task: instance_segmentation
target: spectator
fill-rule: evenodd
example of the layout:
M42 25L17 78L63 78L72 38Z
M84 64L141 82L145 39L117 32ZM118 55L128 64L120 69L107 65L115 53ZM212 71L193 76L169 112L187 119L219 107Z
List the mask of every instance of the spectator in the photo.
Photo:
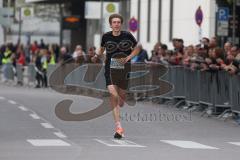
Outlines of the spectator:
M201 48L206 49L204 50L208 51L209 47L210 40L208 38L204 37L203 37L201 41Z
M53 65L56 64L56 59L55 55L56 55L54 51L53 45L49 45L48 49L49 55L49 64Z
M158 41L154 46L154 48L153 48L151 57L155 56L157 54L158 50L161 45L160 41L159 43Z
M226 42L224 45L224 51L226 55L230 52L232 47L232 43L230 42Z
M39 48L42 49L47 49L47 46L45 44L43 39L40 40L40 44Z
M81 45L77 45L75 49L75 51L74 51L72 56L75 62L78 63L82 62L87 60L85 53L83 50Z
M41 60L42 69L43 77L43 87L48 87L47 76L47 71L49 60L49 55L47 50L45 49L41 49L40 51L41 57L42 55Z
M151 62L158 63L166 64L167 66L168 62L167 61L169 57L168 58L167 49L168 49L167 45L163 44L162 43L159 47L157 52L156 55L155 55L151 58Z
M37 81L37 86L36 84L35 88L40 88L42 87L44 83L43 80L43 75L44 77L42 70L42 61L41 63L42 56L40 52L38 50L36 53L36 57L34 59L35 65L36 77L35 77Z
M143 48L142 44L137 45L139 46L140 50L139 54L134 57L132 61L134 63L143 63L144 61L144 64L147 60L148 62L148 55L146 50L144 49Z
M60 52L59 62L62 64L65 62L70 62L72 59L72 57L68 52L66 47L61 47Z
M35 42L31 45L31 50L30 54L31 52L30 57L31 63L33 61L34 57L35 57L37 52L39 51L39 47L37 41L33 41Z
M214 48L210 50L209 51L209 55L206 59L205 57L205 62L203 66L202 67L204 68L200 69L203 71L206 70L215 71L221 69L221 65L223 62L222 58L221 57L221 56L223 52L224 51L220 48L216 48L218 47Z
M93 47L90 47L88 50L87 58L86 62L89 63L93 62L92 61L91 59L93 58L91 57L94 57L96 53L96 49L93 45ZM95 63L101 63L102 62L100 58L99 57Z
M4 56L4 54L6 47L7 46L3 45L0 47L0 67L2 64L2 60Z
M182 64L187 67L190 67L191 58L194 56L194 47L195 46L191 45L187 47L186 46L186 50L183 56L183 60Z
M60 51L59 46L58 44L53 44L53 46L52 47L55 54L55 60L57 64L59 60L59 51L60 53L59 49Z

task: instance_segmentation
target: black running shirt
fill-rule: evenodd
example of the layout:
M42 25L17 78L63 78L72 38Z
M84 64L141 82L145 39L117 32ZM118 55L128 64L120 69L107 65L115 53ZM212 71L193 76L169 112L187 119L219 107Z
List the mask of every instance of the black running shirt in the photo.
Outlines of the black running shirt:
M126 31L121 31L120 35L118 36L113 36L112 31L106 33L102 36L101 47L104 47L106 50L106 59L105 68L107 71L110 67L112 57L119 54L123 54L127 56L130 55L133 49L137 44L137 42L133 35L130 32Z

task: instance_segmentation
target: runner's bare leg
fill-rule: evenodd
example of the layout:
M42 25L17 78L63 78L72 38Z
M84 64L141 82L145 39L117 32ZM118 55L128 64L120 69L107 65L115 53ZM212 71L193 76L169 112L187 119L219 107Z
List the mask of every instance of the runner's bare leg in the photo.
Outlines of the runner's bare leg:
M119 102L118 103L121 108L123 105L124 105L126 97L126 91L120 88L118 88Z
M118 101L119 103L119 97L118 93L117 89L118 90L116 85L108 85L108 90L110 94L110 103L112 108L113 106L113 115L115 123L121 122L120 121L120 107Z

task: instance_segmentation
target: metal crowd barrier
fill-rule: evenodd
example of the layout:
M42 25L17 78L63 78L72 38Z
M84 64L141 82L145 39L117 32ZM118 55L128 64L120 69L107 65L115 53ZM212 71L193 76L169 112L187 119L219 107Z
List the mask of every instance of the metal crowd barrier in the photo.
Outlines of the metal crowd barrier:
M161 79L168 81L174 85L174 89L167 94L161 96L161 98L174 99L183 98L186 102L196 104L204 104L213 107L216 112L220 108L231 108L235 112L240 112L240 75L236 75L232 76L226 72L222 71L209 72L193 71L187 68L180 66L169 66L168 71ZM101 64L93 64L95 65L88 64L80 67L71 72L65 79L65 83L67 84L82 85L92 87L99 89L105 89L104 67L96 66ZM2 73L6 79L14 80L14 73L12 64L7 64L2 66L1 65ZM28 82L35 82L35 77L36 73L35 69L34 64L29 64L27 68L27 74ZM23 82L24 77L23 70L23 66L17 64L16 69L16 74L18 82ZM48 77L55 69L58 65L49 65L47 72ZM86 74L87 66L90 70L88 71L92 74ZM99 76L98 77L95 82L95 76Z
M199 72L199 74L200 79L199 86L200 90L196 92L199 92L199 103L204 104L209 106L213 106L214 104L214 97L213 99L214 92L213 87L214 83L213 80L214 74L213 74L209 72Z
M54 70L56 69L57 65L49 64L48 63L47 73L48 81L48 85L49 83L49 77Z
M28 74L27 72L28 83L34 83L36 80L36 74L35 65L33 64L29 64L28 67L28 72L27 70Z
M93 64L87 64L89 65L85 65L81 66L73 71L65 78L65 84L78 85L84 86L93 87L97 89L101 89L106 90L105 83L104 72L104 68L101 64L97 64L91 65ZM86 74L87 70L88 69L91 74ZM98 67L100 65L103 67Z
M7 64L2 65L1 69L2 71L2 79L5 81L10 80L14 80L14 69L12 64L11 63L7 63Z
M215 104L218 107L230 107L230 76L227 72L221 71L215 73L216 75L216 81L214 86L216 87L214 96Z
M203 71L205 72L197 71L193 71L188 68L185 68L181 66L169 66L169 72L162 78L168 81L174 85L174 90L170 93L161 97L171 99L176 99L180 98L184 99L189 104L202 104L213 108L213 111L216 113L222 112L222 110L226 109L231 107L232 105L230 101L230 91L234 92L236 97L236 88L240 90L240 88L235 87L232 91L230 88L230 82L231 76L227 72L221 71ZM237 80L234 80L233 84L237 84ZM236 106L240 106L238 102L236 105L236 99L235 102Z
M186 101L187 101L191 104L198 104L199 102L200 94L199 90L200 90L199 71L194 71L188 68L184 68L184 89L185 87L184 92L186 97Z
M183 67L179 66L174 66L172 67L171 68L171 81L174 86L173 95L172 95L173 97L178 99L179 98L184 99L185 97L184 88L185 90L184 81L184 72Z
M240 80L240 75L233 75L235 76L231 76L230 81L230 102L232 106L231 110L234 112L240 113L240 82L239 84Z
M17 81L19 84L23 84L23 75L24 67L22 65L18 64L16 66L16 71Z
M173 78L174 80L173 73L174 69L172 67L168 67L168 70L166 74L162 77L160 78L163 80L170 82L172 85L173 83L173 90L166 94L159 97L170 100L174 99L173 98L173 93L174 95L173 91L175 90L175 86L173 80L174 82Z

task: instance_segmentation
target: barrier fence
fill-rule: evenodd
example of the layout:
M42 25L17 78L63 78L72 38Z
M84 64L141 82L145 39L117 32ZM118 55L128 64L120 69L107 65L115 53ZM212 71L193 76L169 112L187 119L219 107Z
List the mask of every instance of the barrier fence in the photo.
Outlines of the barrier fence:
M174 85L174 89L170 95L174 98L185 98L185 101L191 104L202 104L213 107L213 110L217 113L221 112L225 109L230 108L235 112L240 112L240 75L231 75L224 71L203 71L205 72L197 71L193 71L188 68L185 68L181 66L169 66L169 73L163 78L170 82ZM165 98L169 98L168 94Z
M168 66L168 71L161 79L165 80L173 84L174 86L173 90L167 94L161 96L162 98L171 99L176 99L180 98L191 104L202 104L207 105L213 107L214 111L218 113L218 109L229 108L235 112L240 113L240 75L231 75L224 71L203 71L205 72L197 71L193 71L188 68L184 68L183 66ZM77 85L82 85L91 86L94 77L98 74L99 77L92 87L95 87L101 89L105 89L104 69L99 70L95 70L96 67L91 69L91 65L86 65L78 68L65 78L65 83L69 83ZM14 68L11 64L6 64L8 65L1 66L2 74L2 79L14 80L15 76L18 82L27 83L35 83L36 72L34 64L31 64L26 67L20 66L22 65L17 65L15 71ZM48 65L47 75L49 76L55 69L57 65ZM92 74L86 74L89 77L85 77L86 68L89 67ZM100 64L91 64L94 65L102 65ZM88 81L82 81L83 79ZM95 75L92 77L90 76Z

